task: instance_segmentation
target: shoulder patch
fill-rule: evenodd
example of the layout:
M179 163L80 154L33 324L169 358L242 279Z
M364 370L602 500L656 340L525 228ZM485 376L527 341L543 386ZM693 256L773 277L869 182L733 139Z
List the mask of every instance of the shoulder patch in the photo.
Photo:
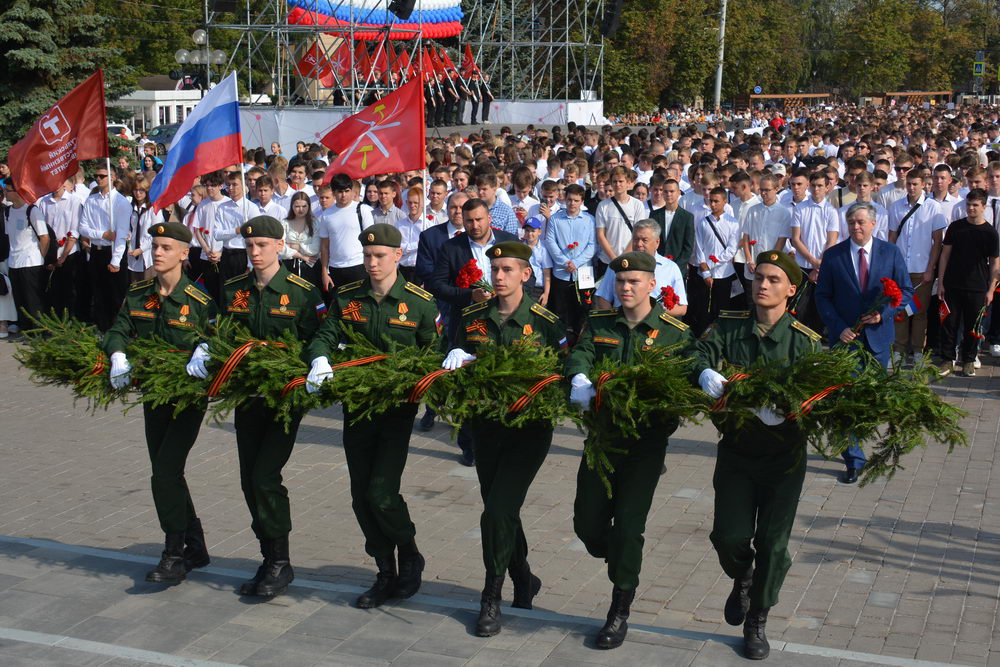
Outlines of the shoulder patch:
M616 309L604 309L600 310L594 310L589 313L589 317L597 317L617 315L619 311Z
M227 285L235 283L241 281L245 279L251 274L249 270L244 273L227 280L224 284Z
M486 309L489 305L490 301L484 301L463 308L462 313L463 316L469 315Z
M429 292L425 290L417 285L410 282L405 282L404 289L413 293L428 301L433 301L433 295Z
M137 291L145 289L149 287L154 284L154 279L148 279L134 283L130 286L129 291Z
M664 312L658 317L662 320L683 331L689 329L689 326L680 320L666 312Z
M205 305L209 302L210 298L206 293L196 287L192 284L190 284L185 288L184 292L203 305Z
M727 310L719 310L719 318L740 319L750 319L750 311L746 310L745 311Z
M816 332L804 324L797 320L793 319L791 323L791 327L805 334L813 340L816 341L821 341L821 336Z
M338 294L350 291L356 289L362 285L363 280L359 280L354 282L344 285L338 288L337 292Z
M305 279L295 274L289 273L287 277L287 280L301 287L302 287L308 291L314 289L314 285Z
M533 303L530 308L530 311L540 316L550 322L553 323L557 322L558 318L556 315L544 307L537 303Z

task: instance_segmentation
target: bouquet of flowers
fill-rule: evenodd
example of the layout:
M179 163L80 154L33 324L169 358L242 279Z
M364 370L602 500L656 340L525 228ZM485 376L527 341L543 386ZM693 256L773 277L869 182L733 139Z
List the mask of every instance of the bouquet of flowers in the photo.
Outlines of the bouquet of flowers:
M455 285L460 288L483 289L489 292L493 292L492 286L485 281L483 272L479 267L475 259L470 259L460 270L455 280Z
M661 290L660 300L664 308L669 311L679 303L679 297L671 286L665 286Z
M897 308L901 305L903 296L902 292L897 283L889 278L882 278L880 281L882 285L882 292L870 308L855 324L852 328L853 333L858 333L865 326L862 320L867 317L881 312L886 305L890 305L893 308Z

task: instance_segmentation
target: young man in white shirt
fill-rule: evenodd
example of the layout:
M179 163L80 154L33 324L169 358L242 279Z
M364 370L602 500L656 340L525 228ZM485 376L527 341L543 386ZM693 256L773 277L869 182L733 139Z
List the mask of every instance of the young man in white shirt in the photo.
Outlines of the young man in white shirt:
M287 210L274 200L275 189L273 181L269 175L262 175L257 180L255 187L255 192L257 196L256 203L260 208L263 214L273 217L279 220L284 220L287 216Z
M768 250L783 250L790 234L791 215L786 207L782 206L777 200L778 179L769 173L760 177L759 188L760 202L748 209L741 225L741 245L744 255L748 260L746 264L744 277L752 281L755 268L753 260L759 253Z
M752 191L752 179L745 171L739 170L729 178L729 191L736 199L730 198L741 234L745 227L746 218L750 209L761 202L761 198ZM753 259L754 254L745 254L741 243L734 259L734 266L737 278L742 286L744 293L735 299L733 305L741 309L749 306L748 296L751 288L752 272L749 277L745 276L746 264Z
M876 214L876 224L873 236L881 240L888 240L888 211L873 199L875 192L875 181L871 174L866 171L853 178L852 185L856 198L854 203L870 203ZM838 210L840 221L839 239L846 239L850 237L846 219L846 215L852 204L846 204Z
M330 183L336 204L315 223L320 239L320 251L322 266L329 268L322 275L322 289L332 297L331 289L362 279L367 275L363 263L363 249L358 238L361 231L374 224L370 207L363 206L354 200L354 185L352 180L344 174L335 174Z
M219 265L221 278L225 281L244 273L249 269L245 243L239 229L245 222L262 214L261 206L247 198L243 190L242 175L235 171L227 177L228 190L230 194L230 199L219 204L214 221L215 241L221 244L221 252Z
M56 264L51 269L52 273L49 280L48 299L49 306L56 313L68 312L81 319L82 310L78 308L76 296L77 283L85 279L85 268L81 262L85 260L85 254L79 252L79 220L82 207L80 201L71 193L75 183L71 177L52 193L41 198L36 204L41 211L44 219L52 229L56 236L49 241L58 245Z
M962 201L962 198L950 192L951 185L954 179L951 168L947 165L942 163L934 167L932 171L930 197L939 204L942 214L949 223L952 219L953 210L958 203Z
M193 235L202 249L200 260L201 278L207 292L217 299L221 300L223 283L221 279L219 265L221 261L223 242L215 238L217 230L215 229L217 209L224 203L231 200L223 192L224 177L222 170L201 176L201 183L206 189L206 196L198 205L195 212Z
M691 280L688 286L689 300L688 319L697 338L718 316L719 311L729 308L735 273L733 261L739 247L739 226L735 218L726 211L728 194L724 188L714 187L708 194L710 212L695 220L695 251L694 260L697 264L700 280Z
M425 217L430 225L435 225L447 221L448 217L448 213L446 205L446 200L448 192L448 186L446 182L440 179L434 179L429 186L427 197L427 204L425 210Z
M424 215L424 202L423 189L419 186L413 186L408 189L406 196L407 215L393 224L401 233L401 243L400 247L403 253L398 265L398 270L408 282L418 283L415 267L416 262L420 235L423 231L431 226Z
M126 262L124 257L119 265L111 265L115 231L124 219L127 228L132 212L131 203L113 187L108 171L103 165L96 169L97 191L86 199L80 217L79 230L80 236L89 239L90 251L88 266L89 286L93 299L93 319L100 330L104 331L111 326L127 290L129 278ZM109 218L109 198L111 203L111 215Z
M45 288L49 274L42 262L51 241L48 234L44 216L41 209L36 206L28 206L16 190L14 179L8 176L5 187L6 197L11 205L7 210L5 218L5 232L10 242L10 252L7 263L13 299L18 311L18 325L21 330L33 328L33 323L27 316L36 317L46 309Z
M397 186L395 182L389 179L385 179L376 184L378 195L378 205L371 212L374 223L388 224L393 225L400 219L406 217L406 213L401 209L395 205L395 201L397 193Z
M611 170L609 177L612 197L603 201L598 205L595 218L596 240L598 247L596 277L601 277L612 260L630 248L633 224L647 217L646 206L640 201L627 194L630 187L627 168L619 166Z
M797 318L815 331L822 332L823 323L816 307L814 295L823 253L836 243L839 235L840 223L838 212L826 198L829 187L829 177L823 172L814 172L809 179L811 196L802 203L796 205L790 221L791 243L795 250L796 262L807 276L807 280L800 292L795 308Z

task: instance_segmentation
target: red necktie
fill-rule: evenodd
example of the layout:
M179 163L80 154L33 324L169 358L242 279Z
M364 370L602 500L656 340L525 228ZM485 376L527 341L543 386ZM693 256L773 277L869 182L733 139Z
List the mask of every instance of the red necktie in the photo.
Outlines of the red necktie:
M869 276L869 265L866 256L866 252L864 248L859 248L859 254L858 271L860 288L863 293L866 290Z

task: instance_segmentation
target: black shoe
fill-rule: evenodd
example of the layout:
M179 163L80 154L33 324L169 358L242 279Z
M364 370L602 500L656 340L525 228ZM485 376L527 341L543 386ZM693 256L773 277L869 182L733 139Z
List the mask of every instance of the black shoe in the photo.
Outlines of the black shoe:
M419 421L418 429L422 432L428 432L432 430L435 422L436 414L432 409L426 408L425 412Z
M401 547L399 555L399 568L396 583L391 592L392 597L403 599L411 597L416 594L422 584L421 575L425 565L425 559L416 548L414 543L411 548L405 550Z
M255 574L250 580L243 582L240 586L238 591L240 596L255 596L257 593L257 586L263 579L269 567L270 555L269 547L270 541L261 538L259 541L263 562L258 568Z
M612 596L612 600L605 624L598 633L596 640L597 648L612 649L619 647L623 642L626 636L628 627L626 622L630 613L630 606L634 598L635 593L634 589L626 591L614 586Z
M770 649L765 633L768 609L755 609L751 608L748 613L744 625L744 638L745 642L744 651L745 657L752 660L762 660L768 657Z
M848 468L845 472L838 480L843 484L848 485L852 485L857 482L859 477L859 473L858 469L852 468Z
M500 621L501 615L500 607L504 575L487 575L481 599L481 610L477 621L475 633L480 637L491 637L497 635L501 629Z
M473 449L470 447L463 447L459 459L460 464L467 467L473 467L475 464L475 458Z
M752 582L753 569L751 567L742 578L734 579L733 588L725 604L724 611L724 616L726 621L729 625L736 626L743 624L750 605L749 596L749 592Z
M184 547L184 532L165 534L165 547L161 554L161 559L155 568L146 574L145 580L149 582L175 584L185 580L187 571L183 555Z
M527 561L523 561L516 566L511 565L508 569L514 588L513 600L511 606L517 608L528 609L532 609L532 599L537 595L541 588L541 580L531 572L530 567Z
M256 586L256 596L271 597L286 593L289 584L294 580L294 570L290 564L288 535L282 537L270 539L270 562L266 562L267 566L263 577Z
M183 556L188 570L205 567L210 564L210 557L208 553L203 530L200 519L195 519L189 524L185 534L185 547L183 551Z
M386 601L392 597L391 593L397 582L397 576L395 556L393 555L388 558L375 558L378 571L374 584L360 596L356 600L357 607L364 609L379 607Z

